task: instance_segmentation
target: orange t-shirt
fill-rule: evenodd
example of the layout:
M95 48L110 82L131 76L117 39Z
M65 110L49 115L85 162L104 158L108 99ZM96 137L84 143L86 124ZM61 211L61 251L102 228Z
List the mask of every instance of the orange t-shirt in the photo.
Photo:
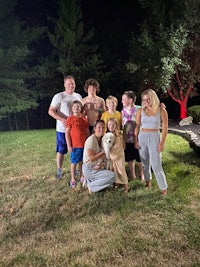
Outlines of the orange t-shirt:
M77 117L73 115L67 118L66 127L69 128L70 128L70 134L72 142L72 147L75 148L84 148L84 144L87 137L86 132L87 132L86 130L88 127L88 122L86 118L82 116L78 117Z

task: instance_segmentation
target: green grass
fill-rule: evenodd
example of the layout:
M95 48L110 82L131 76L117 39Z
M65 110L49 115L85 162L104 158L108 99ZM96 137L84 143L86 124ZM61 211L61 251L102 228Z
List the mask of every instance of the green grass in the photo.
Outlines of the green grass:
M0 267L23 266L52 266L81 267L140 266L145 267L164 266L188 266L195 267L200 266L200 229L199 225L200 217L200 160L189 146L188 142L180 136L168 134L165 150L163 154L163 166L166 174L169 187L169 192L166 197L162 197L154 178L151 190L146 189L139 179L129 182L130 191L128 195L119 190L111 190L89 195L86 188L74 193L67 185L70 178L69 167L69 155L65 160L65 178L58 182L54 177L56 168L55 156L55 130L49 130L34 131L0 132L0 142L1 146L0 155Z

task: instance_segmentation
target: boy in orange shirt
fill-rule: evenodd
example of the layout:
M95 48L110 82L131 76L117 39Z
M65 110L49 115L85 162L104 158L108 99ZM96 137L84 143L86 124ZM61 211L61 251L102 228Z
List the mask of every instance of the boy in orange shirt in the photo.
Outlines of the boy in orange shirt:
M83 107L80 101L74 101L72 105L72 109L73 115L72 115L67 118L66 125L66 131L65 136L67 144L68 151L70 152L71 168L71 176L70 187L75 189L76 185L75 174L76 168L76 164L80 163L79 164L80 180L82 183L84 179L82 173L82 168L83 150L85 141L90 134L89 132L88 123L87 119L82 115L82 111Z

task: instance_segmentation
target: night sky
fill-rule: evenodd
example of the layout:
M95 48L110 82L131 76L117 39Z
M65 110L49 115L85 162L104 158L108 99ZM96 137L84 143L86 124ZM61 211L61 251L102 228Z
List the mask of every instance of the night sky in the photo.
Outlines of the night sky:
M128 43L131 36L131 32L138 33L138 25L142 22L143 18L142 9L140 5L137 0L126 0L119 3L115 1L97 0L82 0L81 3L84 26L86 30L93 26L95 34L95 40L102 50L107 48L105 47L112 47L113 53L120 53L119 57L125 58L127 57ZM18 4L16 8L16 14L30 26L45 26L52 27L52 26L47 18L49 16L53 17L57 15L57 0L18 0Z

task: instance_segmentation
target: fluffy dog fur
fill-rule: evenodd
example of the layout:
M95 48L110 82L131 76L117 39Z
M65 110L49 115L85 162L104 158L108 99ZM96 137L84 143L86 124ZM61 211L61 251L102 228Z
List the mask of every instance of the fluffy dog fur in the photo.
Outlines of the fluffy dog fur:
M115 135L113 133L109 132L107 133L105 133L102 139L102 147L105 153L107 161L106 164L106 169L112 169L112 163L110 157L110 148L114 145L115 139Z

